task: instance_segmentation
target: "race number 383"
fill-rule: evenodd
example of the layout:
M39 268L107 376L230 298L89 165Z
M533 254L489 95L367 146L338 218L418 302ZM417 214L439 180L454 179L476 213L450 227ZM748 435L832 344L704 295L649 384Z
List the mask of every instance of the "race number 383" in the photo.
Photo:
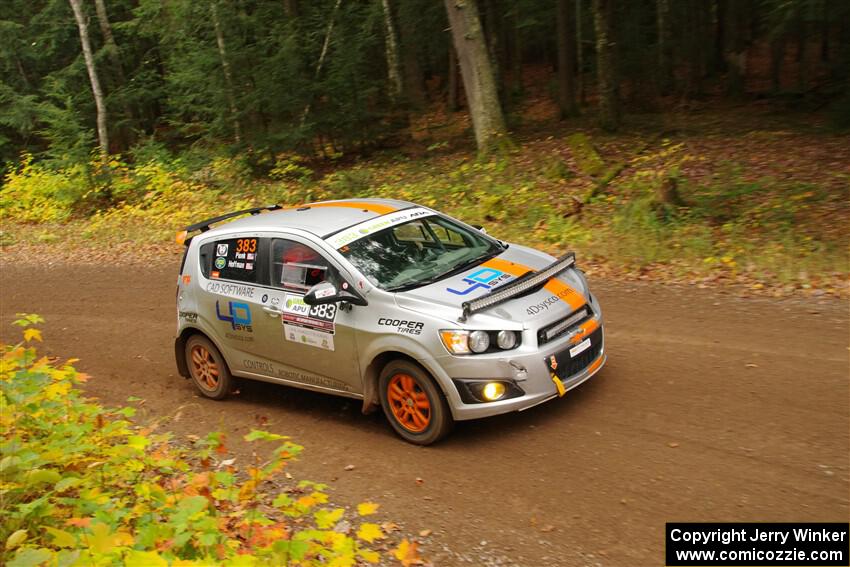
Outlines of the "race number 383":
M323 304L321 305L314 305L310 307L309 317L329 321L333 321L337 311L337 304Z
M238 239L237 242L236 253L253 253L257 251L257 238L247 238L245 239Z

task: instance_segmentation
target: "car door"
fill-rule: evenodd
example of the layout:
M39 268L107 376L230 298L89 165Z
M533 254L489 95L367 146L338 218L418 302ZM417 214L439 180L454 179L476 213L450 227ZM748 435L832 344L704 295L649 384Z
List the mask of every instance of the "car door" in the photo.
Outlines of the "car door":
M342 282L340 268L325 256L314 243L295 235L269 237L263 260L265 265L262 272L266 288L260 298L262 305L260 314L252 320L256 339L249 347L259 363L252 372L260 372L279 380L298 383L315 389L332 390L344 393L357 394L362 393L362 383L358 364L353 307L341 303L315 306L307 306L302 298L314 284L328 280L338 287Z
M199 253L201 291L197 295L198 302L197 311L202 321L202 327L219 347L233 370L240 370L243 358L256 338L252 321L262 312L257 284L262 278L262 269L259 263L262 241L257 234L223 235L201 245Z

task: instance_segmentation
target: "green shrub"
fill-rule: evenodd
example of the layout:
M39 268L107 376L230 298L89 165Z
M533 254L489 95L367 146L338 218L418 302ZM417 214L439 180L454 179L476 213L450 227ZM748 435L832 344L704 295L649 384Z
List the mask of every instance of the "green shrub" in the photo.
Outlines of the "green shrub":
M225 434L213 432L189 447L181 446L170 434L130 423L134 408L110 409L84 397L76 386L87 378L72 367L73 360L58 366L37 354L32 342L41 340L39 316L20 314L15 324L24 327L22 344L3 345L0 366L0 489L3 521L0 527L0 564L16 567L40 565L123 565L140 566L191 565L349 565L380 562L379 541L387 538L379 525L361 519L376 512L378 504L360 503L355 514L330 504L324 485L303 481L280 492L269 491L283 478L285 468L303 449L282 435L254 430L245 436L245 441L274 443L266 459L257 458L241 472L227 455ZM392 554L412 565L417 561L416 547L405 539Z
M41 164L33 163L32 155L26 154L17 169L13 169L6 175L3 186L0 190L0 210L3 218L27 222L47 222L64 221L70 216L76 204L82 199L89 185L85 165L77 165L61 170L53 170Z
M271 178L279 180L292 180L304 183L309 182L312 178L314 174L313 170L303 164L305 159L298 155L281 155L276 158L275 165L268 174Z

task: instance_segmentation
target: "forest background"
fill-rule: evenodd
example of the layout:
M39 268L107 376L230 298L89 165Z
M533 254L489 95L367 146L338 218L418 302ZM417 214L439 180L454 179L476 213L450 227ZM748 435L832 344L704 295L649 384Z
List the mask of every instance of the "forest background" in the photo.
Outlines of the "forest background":
M518 0L325 0L309 2L294 0L1 0L0 8L0 161L3 166L1 243L7 255L67 254L96 258L104 243L138 257L174 247L170 237L183 225L246 206L274 203L292 205L318 199L379 196L416 200L485 227L496 235L558 252L575 248L590 269L613 276L699 283L733 282L754 293L846 294L850 98L850 4L837 0Z

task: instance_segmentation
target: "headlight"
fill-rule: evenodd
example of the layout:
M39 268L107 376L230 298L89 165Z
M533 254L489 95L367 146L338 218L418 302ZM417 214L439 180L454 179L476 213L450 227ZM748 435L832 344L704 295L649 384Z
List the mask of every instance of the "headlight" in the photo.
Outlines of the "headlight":
M504 330L497 333L497 344L501 349L506 350L511 349L515 347L517 343L517 335L514 331Z
M478 330L470 333L468 340L469 348L472 352L479 353L485 352L490 347L490 339L487 332Z
M453 354L468 354L473 353L478 354L488 352L496 352L495 346L502 350L509 350L519 346L520 336L516 331L505 330L501 331L467 330L449 330L440 330L440 338L447 350Z
M469 331L461 330L441 330L440 333L441 340L448 351L454 354L467 354L470 352L468 340Z

